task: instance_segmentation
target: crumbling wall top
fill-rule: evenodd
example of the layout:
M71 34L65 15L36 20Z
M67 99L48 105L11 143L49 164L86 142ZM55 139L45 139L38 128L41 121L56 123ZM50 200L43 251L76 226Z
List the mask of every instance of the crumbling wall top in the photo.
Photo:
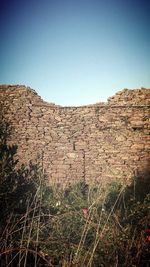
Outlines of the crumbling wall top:
M133 106L138 106L146 105L146 106L150 105L150 89L142 88L140 89L125 89L116 93L116 94L108 99L108 104L113 105L120 105L124 106L124 105L128 106L132 105Z
M107 102L100 102L88 105L80 106L83 107L90 107L88 108L99 106L105 107L109 105L110 106L149 106L150 104L150 89L147 89L142 87L141 89L124 89L118 92L113 96L109 98ZM56 105L55 103L50 103L45 101L39 96L35 90L25 86L26 85L0 85L0 92L5 98L5 99L10 97L8 96L16 95L14 96L17 100L18 97L22 96L30 100L31 103L35 105L42 106L47 106L55 108L59 107L60 108L74 108L70 106L64 107L60 105Z

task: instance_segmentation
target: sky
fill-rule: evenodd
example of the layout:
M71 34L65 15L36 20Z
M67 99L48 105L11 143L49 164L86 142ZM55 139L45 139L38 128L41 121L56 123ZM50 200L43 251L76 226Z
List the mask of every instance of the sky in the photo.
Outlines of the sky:
M133 89L143 87L150 88L150 0L0 0L0 84L23 84L36 90L44 100L65 106L76 106L105 101L116 92L125 88Z

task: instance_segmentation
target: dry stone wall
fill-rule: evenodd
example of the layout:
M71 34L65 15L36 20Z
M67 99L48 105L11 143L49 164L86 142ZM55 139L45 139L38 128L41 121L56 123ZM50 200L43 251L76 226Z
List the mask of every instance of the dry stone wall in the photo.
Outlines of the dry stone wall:
M77 107L63 107L50 103L45 102L38 96L36 92L28 87L18 85L12 86L3 84L0 88L0 97L1 117L10 123L14 129L12 136L10 137L9 144L18 144L18 157L20 162L27 163L31 160L34 162L38 157L40 162L42 162L44 169L48 176L50 183L57 183L64 184L84 180L88 183L96 182L101 183L107 182L118 179L122 181L129 181L134 175L141 175L149 169L150 157L150 89L143 88L134 90L129 90L125 89L119 92L105 103L99 103L92 105Z

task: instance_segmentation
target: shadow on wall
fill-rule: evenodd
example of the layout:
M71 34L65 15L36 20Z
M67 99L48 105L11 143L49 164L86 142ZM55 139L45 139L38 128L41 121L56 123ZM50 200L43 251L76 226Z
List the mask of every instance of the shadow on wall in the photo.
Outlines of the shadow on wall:
M145 168L141 174L133 178L133 181L131 185L127 187L126 192L126 200L128 200L131 193L132 192L134 193L133 198L140 202L142 202L143 201L146 195L150 193L150 165L146 167L148 168L146 170Z

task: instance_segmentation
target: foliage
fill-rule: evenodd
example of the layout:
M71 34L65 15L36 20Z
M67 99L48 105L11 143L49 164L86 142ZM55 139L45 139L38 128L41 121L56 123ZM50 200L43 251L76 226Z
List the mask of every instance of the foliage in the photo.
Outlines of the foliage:
M42 169L39 165L29 163L29 166L21 166L18 170L17 161L15 158L17 147L7 145L7 140L11 130L8 124L1 124L0 131L0 237L0 249L1 254L0 263L2 267L9 266L13 267L40 266L85 267L120 266L126 267L131 266L145 266L149 263L150 243L147 239L145 230L150 228L150 194L149 173L146 172L144 181L140 177L136 177L131 185L126 187L116 182L112 183L105 188L97 185L88 185L83 181L73 185L70 185L64 189L56 185L52 186L47 185L46 178Z

